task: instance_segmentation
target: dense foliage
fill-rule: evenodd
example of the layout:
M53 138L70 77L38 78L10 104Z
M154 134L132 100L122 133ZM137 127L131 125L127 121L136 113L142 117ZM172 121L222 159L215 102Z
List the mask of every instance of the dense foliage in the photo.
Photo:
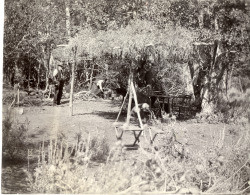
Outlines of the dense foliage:
M90 75L94 77L105 72L109 77L119 70L125 68L124 72L128 72L127 68L133 63L139 72L149 59L153 59L155 80L160 80L166 90L173 88L187 88L190 84L198 107L205 107L206 102L216 104L218 99L228 96L227 92L232 87L239 88L243 93L249 86L249 14L249 4L246 0L220 1L213 0L207 1L200 0L154 1L137 0L129 1L112 1L108 0L94 1L83 0L79 1L67 0L62 1L54 0L36 1L17 0L13 1L5 1L4 57L4 81L14 83L15 79L27 82L25 86L30 87L33 81L33 87L42 88L48 85L48 79L51 73L52 57L56 60L63 61L69 74L71 63L75 60L71 47L77 48L76 86L80 87L85 85L90 79ZM54 50L59 44L68 45L64 52ZM185 74L179 74L188 71L189 82L185 78ZM108 64L109 74L105 69ZM126 79L121 83L124 85Z

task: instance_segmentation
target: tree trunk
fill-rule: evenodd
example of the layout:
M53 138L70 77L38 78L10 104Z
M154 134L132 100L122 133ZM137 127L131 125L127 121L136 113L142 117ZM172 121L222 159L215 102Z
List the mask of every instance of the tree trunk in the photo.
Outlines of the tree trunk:
M204 14L202 9L201 8L198 19L199 21L199 28L202 29L203 29L204 25L204 20L203 22L204 18Z
M219 29L218 19L216 15L214 19L214 23L215 27L214 25L216 31L220 30Z
M69 0L66 0L65 2L65 6L66 20L66 30L68 38L70 38L71 35L70 30L70 13L69 4L70 4Z
M222 65L222 67L221 68L221 64L218 60L218 56L220 56L221 52L219 46L219 40L214 40L216 41L212 44L199 44L197 47L197 54L200 58L199 67L195 68L190 65L189 66L190 69L194 79L195 79L195 82L193 82L195 99L197 104L198 110L207 112L208 111L210 112L214 102L218 96L219 86L219 84L224 75L226 67Z
M90 76L89 90L91 90L93 82L93 77L94 67L94 63L92 63L91 71Z
M230 62L224 62L222 58L218 58L222 53L220 47L220 42L219 40L215 40L213 47L211 49L211 55L210 57L208 53L208 58L211 60L207 75L206 73L207 83L207 88L205 92L203 97L204 101L202 107L202 109L206 112L210 112L214 111L212 110L214 106L222 96L221 96L224 92L226 87L223 85L225 81L224 77L225 73L228 68L228 63ZM206 108L203 106L206 105Z
M30 76L31 72L31 68L30 59L29 61L29 65L28 78L28 89L30 92L30 78L31 74Z
M195 82L193 82L193 86L195 99L195 103L197 108L197 110L199 113L202 109L202 107L203 97L205 93L205 88L204 90L205 84L205 80L206 72L202 70L199 70L197 76L196 76L197 78Z
M70 96L70 100L69 104L70 110L70 115L73 116L73 94L74 84L75 74L76 58L77 47L75 47L74 49L73 47L74 59L74 63L72 63L72 74L71 83Z
M83 62L84 66L85 80L86 85L89 81L89 77L88 68L87 68L89 64L88 63L88 62L84 60Z
M234 64L233 62L232 67L229 75L228 82L228 87L230 90L232 82L232 78L234 70Z
M50 59L48 58L51 58L46 56L48 56L46 52L45 51L45 47L44 45L41 47L43 55L42 59L43 65L46 70L45 76L46 84L45 90L47 91L49 86L49 82L50 68L50 64L49 66ZM48 45L47 46L48 48Z
M18 59L15 59L14 62L14 71L12 72L14 72L12 80L12 84L14 87L15 81L17 78L17 74L19 74L19 70L17 64Z
M40 81L40 75L41 63L39 63L38 71L37 84L37 91L39 89Z
M190 66L187 64L185 64L182 68L182 73L183 71L182 76L183 76L182 78L185 84L186 84L185 93L188 94L192 95L193 97L194 93L192 82L192 75L191 77L192 73L190 71Z
M195 105L197 109L198 112L200 112L202 108L202 91L205 85L205 81L206 71L202 70L202 65L201 65L198 63L192 62L190 62L188 63L190 75L192 80L192 84L193 92L195 100ZM197 52L199 52L198 50Z
M49 71L47 63L45 59L43 59L43 63L46 70L45 77L46 85L45 89L47 92L49 85Z

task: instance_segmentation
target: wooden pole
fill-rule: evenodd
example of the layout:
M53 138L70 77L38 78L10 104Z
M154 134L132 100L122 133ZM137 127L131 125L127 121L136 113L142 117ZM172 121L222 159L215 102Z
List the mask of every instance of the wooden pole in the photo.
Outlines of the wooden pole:
M30 92L30 81L31 67L30 59L29 57L29 62L28 75L28 89Z
M75 72L76 58L76 54L77 48L76 46L71 50L73 50L74 56L74 63L72 65L72 70L71 83L70 98L69 107L70 105L70 116L73 116L73 94L74 82Z
M123 107L125 103L126 99L128 95L128 92L127 92L124 98L122 105L120 109L117 117L115 122L117 122L121 113Z
M93 82L93 77L94 67L94 63L91 63L92 66L91 67L90 80L89 78L90 81L89 86L89 90L91 90ZM93 62L93 61L92 60L92 62Z
M137 113L136 111L139 121L141 130L142 128L143 130L143 125L140 114L138 104L137 97L134 85L135 84L131 83L131 87L134 98L136 109Z
M17 95L17 102L19 108L20 99L20 95L19 88L18 86ZM18 83L18 85L19 85L19 84Z
M39 62L38 70L37 83L37 90L39 90L40 80L40 73L41 67L41 63Z
M130 122L131 114L132 97L131 83L133 82L132 73L130 73L128 84L129 99L127 111L127 116L126 125L128 126Z

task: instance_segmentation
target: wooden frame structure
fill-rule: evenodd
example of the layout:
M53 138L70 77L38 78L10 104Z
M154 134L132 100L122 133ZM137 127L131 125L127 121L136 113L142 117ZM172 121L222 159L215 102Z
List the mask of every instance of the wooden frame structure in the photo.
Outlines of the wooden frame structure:
M190 111L188 110L192 108L190 107L191 103L191 95L181 95L177 96L169 95L156 94L152 94L150 95L151 99L153 96L159 104L159 106L154 108L155 115L158 116L162 117L161 114L161 110L165 110L165 104L167 104L168 105L167 110L168 108L167 113L172 113L177 114L177 115L180 119L181 115L183 115L188 114L186 113ZM151 106L152 108L152 105Z
M121 113L123 107L128 96L129 94L129 99L127 111L127 115L126 122L121 126L115 125L115 129L117 140L121 140L124 133L125 132L132 131L135 139L132 145L124 145L127 147L135 147L137 143L141 142L140 141L140 136L143 134L146 141L148 141L145 130L149 130L149 143L152 145L157 135L162 134L163 134L163 130L158 130L152 129L149 127L146 129L142 122L142 120L140 114L139 106L137 98L136 92L133 81L133 76L134 75L130 74L128 84L128 91L125 96L117 117L115 123L117 122ZM139 126L131 125L130 122L131 114L131 110L132 98L134 98L137 116L139 121Z
M118 140L122 138L124 132L131 131L132 131L135 139L133 144L132 145L132 146L136 146L137 141L139 144L140 140L141 139L139 139L142 134L143 130L144 132L144 127L141 118L138 103L137 97L133 81L133 76L134 75L130 74L128 82L128 91L125 97L124 98L123 102L117 117L115 123L117 122L121 113L123 107L125 103L127 97L129 94L129 99L127 113L127 118L125 124L122 126L115 126L116 136ZM136 109L137 116L139 120L139 126L130 125L131 111L132 102L132 98L134 98Z

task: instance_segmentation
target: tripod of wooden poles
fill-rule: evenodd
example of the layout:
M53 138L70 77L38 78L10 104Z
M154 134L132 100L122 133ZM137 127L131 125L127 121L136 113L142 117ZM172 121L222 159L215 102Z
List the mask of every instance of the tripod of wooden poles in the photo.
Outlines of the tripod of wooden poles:
M115 126L116 135L117 139L121 139L125 131L132 131L134 135L135 139L135 140L133 144L134 147L136 143L140 141L139 139L144 129L144 128L140 114L140 112L137 97L136 92L133 81L133 74L130 74L128 81L128 90L126 95L124 98L122 105L120 109L117 117L115 123L117 122L119 118L123 107L127 98L128 95L129 97L127 112L127 116L125 124L121 127ZM130 126L132 100L132 98L134 99L136 110L137 115L139 122L139 127L135 126Z

